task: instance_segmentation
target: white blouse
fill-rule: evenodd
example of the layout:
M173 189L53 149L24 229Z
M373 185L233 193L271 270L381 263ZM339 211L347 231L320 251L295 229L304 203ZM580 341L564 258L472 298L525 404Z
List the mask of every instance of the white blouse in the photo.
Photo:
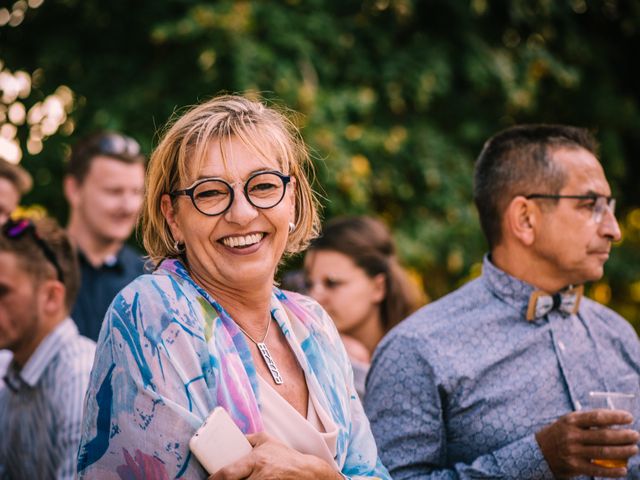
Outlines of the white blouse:
M278 393L268 382L258 375L260 390L260 407L266 432L286 445L301 453L314 455L322 459L338 470L340 470L335 460L338 428L329 415L323 408L309 389L309 400L306 419Z

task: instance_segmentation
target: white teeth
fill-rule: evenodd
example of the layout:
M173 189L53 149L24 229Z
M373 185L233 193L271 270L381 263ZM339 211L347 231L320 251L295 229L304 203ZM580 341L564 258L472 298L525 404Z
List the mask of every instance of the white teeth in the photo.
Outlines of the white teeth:
M264 234L262 233L253 234L242 236L230 237L226 237L222 239L222 243L226 246L231 248L244 247L257 243L263 238Z

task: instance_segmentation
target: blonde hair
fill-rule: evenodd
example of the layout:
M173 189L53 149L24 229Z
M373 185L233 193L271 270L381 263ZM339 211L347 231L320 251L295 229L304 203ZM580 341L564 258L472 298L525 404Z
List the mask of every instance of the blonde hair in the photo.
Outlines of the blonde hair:
M161 197L188 183L193 172L197 172L207 157L212 143L219 141L225 162L223 142L236 138L263 159L269 159L275 154L282 172L295 178L295 227L289 236L285 251L285 255L302 251L319 232L318 202L306 174L312 167L308 151L299 131L284 113L259 101L254 101L239 95L222 95L190 108L183 115L177 114L168 122L166 130L150 159L146 177L146 191L140 221L142 240L151 261L156 265L165 258L179 257L181 252L176 248L169 226L161 210Z

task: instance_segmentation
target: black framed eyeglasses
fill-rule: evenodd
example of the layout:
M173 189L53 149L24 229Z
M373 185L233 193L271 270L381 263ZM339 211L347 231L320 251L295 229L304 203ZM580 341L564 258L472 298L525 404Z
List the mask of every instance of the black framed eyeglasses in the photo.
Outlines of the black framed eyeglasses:
M102 155L113 156L124 156L135 157L140 155L141 149L137 141L130 137L121 134L113 133L105 133L96 142L97 149Z
M62 269L53 250L38 234L34 224L30 219L22 219L14 220L10 219L2 226L2 231L5 237L12 240L17 240L28 234L39 247L47 260L54 266L59 281L64 283L64 277Z
M168 194L174 197L183 195L189 197L197 210L201 213L208 216L216 216L225 213L231 206L234 200L234 186L221 179L215 178L207 178L199 180L189 188L173 191ZM250 204L256 208L265 209L273 208L281 202L284 197L287 185L292 178L277 171L264 171L255 173L248 178L244 184L243 193Z
M529 194L524 197L528 199L567 199L588 200L594 202L591 204L592 212L592 220L596 223L601 223L605 213L608 209L612 215L615 216L615 209L616 201L614 197L608 196L591 194L587 195L570 195L548 194Z

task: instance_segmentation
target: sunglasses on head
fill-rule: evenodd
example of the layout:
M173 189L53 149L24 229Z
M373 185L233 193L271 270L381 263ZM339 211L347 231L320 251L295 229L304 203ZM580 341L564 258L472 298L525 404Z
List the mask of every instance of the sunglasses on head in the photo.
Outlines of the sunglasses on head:
M13 240L18 240L26 235L30 236L39 247L47 260L53 265L57 273L58 280L64 284L64 277L62 269L53 250L38 234L34 224L30 219L21 219L15 220L9 219L2 228L3 235L7 238Z
M96 144L97 148L102 155L124 156L135 157L139 155L141 150L140 146L137 141L129 137L119 134L111 133L103 135L99 138Z

